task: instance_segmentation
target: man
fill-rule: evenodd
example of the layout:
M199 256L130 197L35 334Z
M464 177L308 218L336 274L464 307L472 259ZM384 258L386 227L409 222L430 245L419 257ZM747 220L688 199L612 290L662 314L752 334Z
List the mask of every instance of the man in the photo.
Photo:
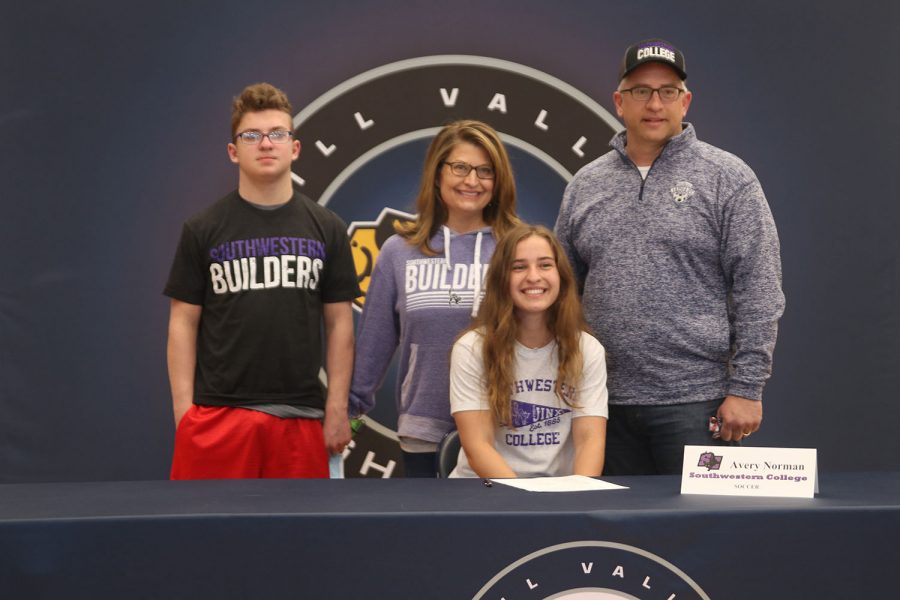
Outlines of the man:
M691 124L683 122L693 97L684 82L687 77L683 55L672 44L660 39L643 41L626 50L613 100L626 129L611 140L612 150L578 171L566 191L555 229L579 276L587 320L608 352L610 406L605 475L681 473L684 444L734 444L758 430L762 419L762 390L769 375L779 319L784 310L778 235L759 181L749 167L735 156L699 141ZM712 423L721 428L714 438Z
M231 142L227 146L228 158L239 167L238 189L186 221L164 293L172 299L167 354L177 436L171 474L172 479L328 477L328 453L339 454L350 440L347 400L353 360L353 328L351 300L360 295L345 226L337 216L293 190L290 164L300 156L300 142L293 139L291 105L283 92L265 82L245 88L233 104ZM326 343L327 399L319 381L322 349L321 328L323 322Z

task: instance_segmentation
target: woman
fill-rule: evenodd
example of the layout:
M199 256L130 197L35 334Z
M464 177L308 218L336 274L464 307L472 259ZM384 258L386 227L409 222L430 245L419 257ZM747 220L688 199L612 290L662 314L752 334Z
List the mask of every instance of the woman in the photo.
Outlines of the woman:
M499 237L519 223L516 213L516 193L509 159L496 131L483 122L465 120L448 124L439 132L428 148L416 205L417 219L405 224L395 223L396 234L383 243L371 279L357 333L356 358L350 397L351 412L366 412L374 406L374 395L381 384L396 348L401 347L397 381L398 429L404 462L404 474L409 477L434 477L436 445L453 426L448 399L448 358L453 341L478 311L486 267Z
M488 272L485 298L473 327L454 344L451 360L450 401L462 444L458 464L450 476L506 478L571 475L599 476L603 468L607 410L605 351L598 341L587 333L571 268L555 236L543 226L520 225L505 235L498 244Z

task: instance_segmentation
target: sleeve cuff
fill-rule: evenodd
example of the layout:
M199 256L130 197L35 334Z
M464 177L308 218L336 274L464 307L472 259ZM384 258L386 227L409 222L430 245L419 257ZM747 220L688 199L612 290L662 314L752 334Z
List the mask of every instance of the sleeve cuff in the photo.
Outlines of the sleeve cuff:
M733 381L728 383L727 394L732 396L736 396L752 400L761 400L764 384L754 384L742 382L735 382Z

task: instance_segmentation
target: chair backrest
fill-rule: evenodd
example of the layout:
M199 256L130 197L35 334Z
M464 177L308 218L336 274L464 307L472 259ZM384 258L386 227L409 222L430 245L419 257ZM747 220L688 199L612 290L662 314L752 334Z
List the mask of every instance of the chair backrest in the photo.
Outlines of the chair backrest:
M437 464L436 468L439 478L447 478L456 465L458 458L461 445L458 430L452 430L446 434L439 444L436 455Z

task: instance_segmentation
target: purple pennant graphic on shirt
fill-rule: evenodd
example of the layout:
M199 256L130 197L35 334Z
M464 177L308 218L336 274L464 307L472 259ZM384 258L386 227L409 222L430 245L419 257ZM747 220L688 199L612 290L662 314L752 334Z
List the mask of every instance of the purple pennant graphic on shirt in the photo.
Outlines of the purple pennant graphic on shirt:
M512 400L511 404L512 422L513 427L517 428L552 419L561 415L571 412L571 409L559 408L527 403L516 400Z

